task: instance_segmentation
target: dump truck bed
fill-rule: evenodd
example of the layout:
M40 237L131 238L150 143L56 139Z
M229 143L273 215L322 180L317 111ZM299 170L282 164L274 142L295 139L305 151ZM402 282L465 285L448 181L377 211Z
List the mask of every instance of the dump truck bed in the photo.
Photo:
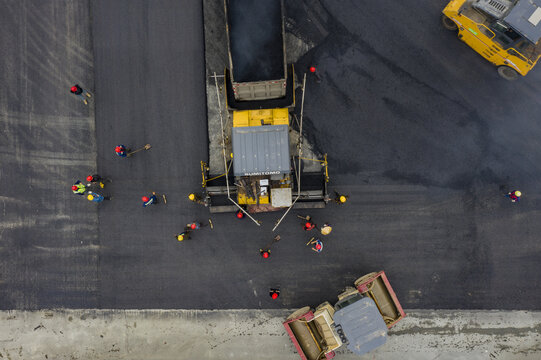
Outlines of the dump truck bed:
M235 101L228 101L230 108L237 108L236 101L256 101L284 98L291 98L291 96L286 96L288 84L288 70L286 66L283 4L283 0L224 0L228 46L229 66L226 76L231 85L231 93ZM254 109L258 107L250 107Z
M285 78L285 71L282 20L282 5L280 0L227 0L227 18L229 29L230 63L233 75L232 77L235 82L248 82L274 80Z

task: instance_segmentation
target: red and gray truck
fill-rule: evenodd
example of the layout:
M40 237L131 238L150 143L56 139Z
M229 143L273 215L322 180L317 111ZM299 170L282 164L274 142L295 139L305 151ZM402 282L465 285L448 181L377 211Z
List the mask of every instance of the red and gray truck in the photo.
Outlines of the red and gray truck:
M303 360L318 360L331 359L335 357L335 350L344 345L352 352L359 355L367 353L384 344L387 338L387 330L406 316L384 272L380 271L368 274L356 280L353 287L348 287L343 293L338 296L338 300L333 307L327 300L314 309L307 306L292 313L283 324L298 353Z

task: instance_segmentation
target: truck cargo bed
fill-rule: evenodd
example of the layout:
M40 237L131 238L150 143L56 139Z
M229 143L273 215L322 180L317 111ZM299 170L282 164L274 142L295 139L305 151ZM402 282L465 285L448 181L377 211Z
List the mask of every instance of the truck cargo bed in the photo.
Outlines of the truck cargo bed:
M232 66L233 78L235 82L246 82L275 80L285 78L285 72L282 12L282 0L226 0L227 18L229 34L229 42Z

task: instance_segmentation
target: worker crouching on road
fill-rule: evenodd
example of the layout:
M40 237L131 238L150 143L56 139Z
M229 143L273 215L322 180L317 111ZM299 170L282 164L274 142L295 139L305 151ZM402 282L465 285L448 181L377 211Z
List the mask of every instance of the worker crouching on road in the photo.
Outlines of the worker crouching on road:
M510 192L509 193L505 195L510 198L512 202L519 202L522 195L521 191L515 190Z
M158 204L158 202L155 191L154 193L153 191L152 194L150 197L146 196L144 196L141 198L143 202L143 207L146 207L153 204Z
M322 229L320 231L322 235L328 235L332 232L332 228L329 223L325 223L321 228Z

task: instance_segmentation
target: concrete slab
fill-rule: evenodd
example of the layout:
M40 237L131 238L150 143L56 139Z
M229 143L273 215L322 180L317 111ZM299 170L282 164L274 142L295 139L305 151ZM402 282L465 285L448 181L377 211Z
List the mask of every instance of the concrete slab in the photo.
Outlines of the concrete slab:
M0 358L13 360L54 359L132 360L227 359L246 360L285 359L296 360L300 359L282 325L290 310L226 310L216 311L194 310L53 310L32 312L16 311L0 312ZM336 359L349 360L433 360L437 359L472 360L482 359L511 360L539 359L541 355L541 312L452 311L409 310L406 318L390 331L387 343L373 352L360 357L345 349L337 352Z

